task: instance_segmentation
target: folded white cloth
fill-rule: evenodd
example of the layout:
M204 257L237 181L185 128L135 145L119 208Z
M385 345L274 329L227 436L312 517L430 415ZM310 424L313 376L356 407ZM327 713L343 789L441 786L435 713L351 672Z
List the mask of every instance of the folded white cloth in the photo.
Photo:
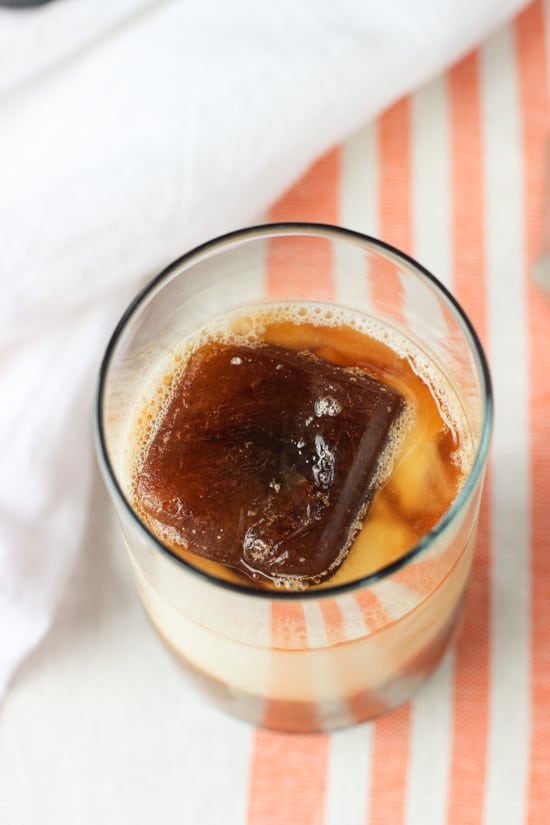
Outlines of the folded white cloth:
M315 158L398 98L455 60L526 3L522 0L395 0L389 4L371 0L275 0L269 4L251 0L125 0L58 0L34 11L0 11L0 282L0 695L18 663L47 631L81 543L92 469L90 412L95 372L111 327L140 282L193 244L247 222L263 212Z

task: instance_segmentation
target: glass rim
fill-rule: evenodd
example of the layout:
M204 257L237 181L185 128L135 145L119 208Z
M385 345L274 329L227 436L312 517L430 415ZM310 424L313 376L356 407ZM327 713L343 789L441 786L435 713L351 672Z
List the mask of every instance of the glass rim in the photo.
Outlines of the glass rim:
M252 598L287 601L331 598L365 588L389 577L423 554L454 520L457 515L466 505L484 470L490 442L493 416L493 394L489 366L478 335L464 310L448 289L432 273L410 256L388 243L369 235L335 225L313 222L276 222L256 225L223 234L193 248L173 261L140 290L124 311L109 340L99 369L94 406L96 452L105 481L145 539L152 543L153 547L190 573L218 587ZM190 265L218 253L240 241L289 236L305 236L329 238L349 242L394 256L416 272L422 280L427 281L444 300L458 321L473 355L478 370L484 402L483 419L479 441L469 473L457 496L439 521L411 548L399 558L360 578L336 585L297 591L259 589L220 578L181 558L155 535L140 518L122 490L110 460L103 423L103 403L109 368L119 340L127 325L145 300L151 296L184 265Z

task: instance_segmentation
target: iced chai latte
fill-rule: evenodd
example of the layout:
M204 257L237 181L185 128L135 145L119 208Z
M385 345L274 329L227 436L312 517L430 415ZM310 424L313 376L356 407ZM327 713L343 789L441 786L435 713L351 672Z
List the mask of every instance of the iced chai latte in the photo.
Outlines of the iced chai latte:
M198 326L148 362L120 428L116 470L120 490L139 524L125 531L140 597L157 632L204 689L227 709L259 724L292 731L323 730L370 718L405 701L437 665L456 626L471 563L479 491L465 498L460 516L446 520L472 473L478 441L459 391L445 369L416 341L370 315L317 301L294 300L252 304L231 309Z

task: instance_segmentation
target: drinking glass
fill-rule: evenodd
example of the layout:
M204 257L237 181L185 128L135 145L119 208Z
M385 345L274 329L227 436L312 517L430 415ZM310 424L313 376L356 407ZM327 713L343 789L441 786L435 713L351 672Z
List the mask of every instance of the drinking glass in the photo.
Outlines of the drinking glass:
M202 690L224 709L258 725L286 731L325 731L372 718L408 700L437 666L457 628L472 562L479 503L491 431L492 399L488 366L474 328L451 294L427 271L408 256L378 240L334 226L288 223L248 228L205 243L172 263L136 297L118 324L109 343L100 372L96 410L96 436L99 461L120 522L139 597L155 630ZM357 581L298 592L255 589L222 579L180 558L148 529L133 506L125 453L129 421L145 379L156 363L204 325L225 313L273 302L293 301L319 306L322 312L331 303L370 316L409 339L434 363L457 393L471 432L473 459L462 488L439 522L401 557Z

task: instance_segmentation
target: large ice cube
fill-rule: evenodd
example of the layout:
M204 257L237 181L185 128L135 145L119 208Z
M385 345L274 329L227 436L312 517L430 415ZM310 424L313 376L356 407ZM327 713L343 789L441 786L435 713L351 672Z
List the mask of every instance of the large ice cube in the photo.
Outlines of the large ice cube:
M180 545L204 557L236 569L253 578L299 589L325 578L342 563L375 491L377 467L391 428L403 408L403 399L394 389L360 372L331 365L309 354L270 345L238 346L212 342L199 349L191 358L154 437L136 483L137 504L145 517L174 547Z

